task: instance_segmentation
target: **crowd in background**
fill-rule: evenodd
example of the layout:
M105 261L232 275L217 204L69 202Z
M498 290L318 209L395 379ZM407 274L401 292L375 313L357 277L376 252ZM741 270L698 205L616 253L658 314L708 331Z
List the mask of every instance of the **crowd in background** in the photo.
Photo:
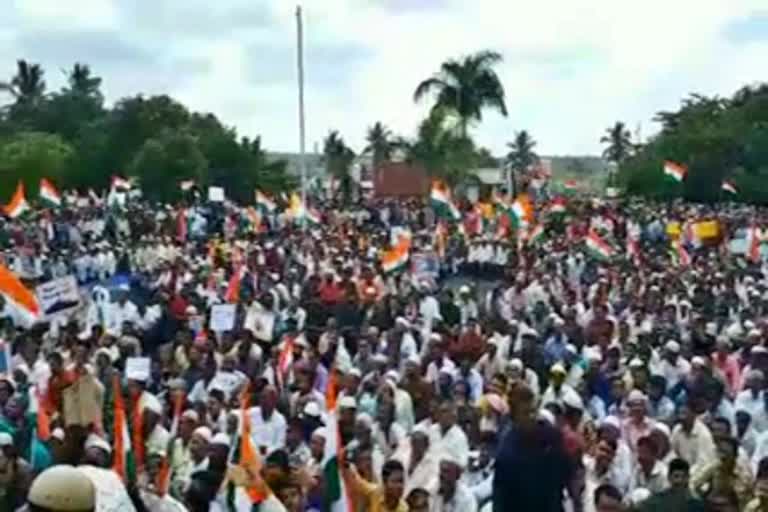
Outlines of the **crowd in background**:
M12 355L0 382L0 510L16 510L32 500L35 477L73 465L93 482L96 510L149 511L330 511L328 459L335 454L350 506L359 511L470 512L477 510L597 511L768 511L768 273L763 259L735 253L731 246L739 231L762 224L766 212L749 206L571 199L558 214L536 207L543 237L526 239L524 228L494 229L494 217L446 222L420 200L370 200L351 206L317 204L318 223L272 210L242 209L231 204L196 201L172 206L130 201L118 209L90 202L49 210L38 209L0 224L2 262L29 287L73 275L83 296L81 306L50 318L31 318L5 300L0 329ZM389 271L382 258L404 232L410 240L407 256L427 255L438 267L427 273L407 264ZM74 387L99 409L93 421L68 421ZM231 329L211 330L211 312L223 303L236 306ZM258 474L242 477L244 434L257 450ZM698 221L717 222L720 232L710 240L691 235L687 224ZM594 232L613 250L596 258L584 242ZM126 438L115 439L117 417L125 410ZM137 375L130 366L148 356L150 371ZM121 464L128 443L133 472Z

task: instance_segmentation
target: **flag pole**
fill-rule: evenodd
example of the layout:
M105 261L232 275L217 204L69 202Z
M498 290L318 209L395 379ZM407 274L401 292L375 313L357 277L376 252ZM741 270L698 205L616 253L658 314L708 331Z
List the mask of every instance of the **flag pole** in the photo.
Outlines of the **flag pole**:
M304 99L304 74L303 51L303 34L302 9L300 5L297 5L296 10L297 42L297 59L298 81L298 98L299 120L299 139L300 161L301 185L301 195L302 207L307 210L306 197L306 179L307 179L305 151L305 122ZM306 225L305 214L301 221L303 229Z

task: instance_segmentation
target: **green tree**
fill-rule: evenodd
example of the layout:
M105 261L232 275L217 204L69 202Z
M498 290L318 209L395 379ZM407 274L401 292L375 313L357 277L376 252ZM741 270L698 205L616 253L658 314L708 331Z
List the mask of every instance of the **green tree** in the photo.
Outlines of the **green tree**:
M380 122L376 122L373 126L369 127L366 137L367 146L365 147L364 152L372 155L374 168L383 162L391 159L392 153L395 147L392 140L392 133L385 125Z
M151 199L167 201L178 199L180 192L178 183L183 180L191 179L201 182L208 164L204 156L198 147L197 140L189 133L166 130L157 136L146 140L127 168L127 175L138 177L145 196Z
M616 122L614 125L606 129L605 133L600 140L601 144L606 144L607 146L603 152L603 157L608 161L618 165L622 163L632 154L633 148L633 144L631 140L631 134L623 122Z
M326 169L328 175L333 177L338 183L343 202L348 203L351 197L352 187L351 165L355 157L354 151L347 146L338 131L332 130L324 141L324 148L323 152Z
M408 161L420 163L431 176L441 179L452 186L462 183L468 178L468 171L477 164L478 159L474 144L470 137L462 135L459 124L454 121L445 109L433 109L429 116L419 125L417 136L414 141L401 140L398 145L404 149Z
M476 163L478 167L485 168L495 168L499 166L499 161L492 153L487 147L481 147L476 150Z
M30 104L38 102L44 97L46 86L44 79L44 72L39 64L30 64L25 60L21 59L17 61L17 69L16 73L9 82L0 82L0 90L10 93L14 98L17 104Z
M483 109L490 108L497 110L503 115L507 115L504 89L500 79L493 68L502 61L501 53L490 51L482 51L459 60L451 59L442 64L439 72L419 84L414 93L414 101L418 102L427 95L436 93L434 108L453 110L459 117L461 136L467 136L469 123L476 121L481 122Z
M28 199L36 197L40 178L45 177L53 180L57 184L66 178L65 172L75 155L74 149L57 135L37 132L20 132L8 139L0 142L0 190L4 191L3 197L9 197L19 180L24 181L26 187Z
M526 172L541 160L535 151L536 142L526 130L522 130L515 133L513 141L507 144L509 151L507 157L507 164L514 170L520 172Z

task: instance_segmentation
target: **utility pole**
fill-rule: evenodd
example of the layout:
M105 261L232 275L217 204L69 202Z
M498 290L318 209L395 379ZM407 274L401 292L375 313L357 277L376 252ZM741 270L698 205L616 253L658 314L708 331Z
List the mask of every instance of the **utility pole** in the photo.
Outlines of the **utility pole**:
M305 150L305 123L304 100L304 74L303 51L303 34L302 11L301 6L297 4L296 13L297 37L297 58L298 80L298 97L299 119L299 140L300 160L301 182L301 196L302 206L306 211L307 207L306 198L307 188L306 184L307 178L307 174ZM302 219L302 226L306 225L305 219Z

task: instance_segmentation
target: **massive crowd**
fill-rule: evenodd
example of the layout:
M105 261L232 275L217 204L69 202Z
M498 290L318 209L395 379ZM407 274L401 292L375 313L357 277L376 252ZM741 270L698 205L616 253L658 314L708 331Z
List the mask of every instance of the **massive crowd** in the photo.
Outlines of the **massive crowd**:
M729 245L740 230L761 225L765 212L752 206L569 199L555 211L539 201L533 213L542 236L526 236L535 226L499 228L499 209L463 207L466 222L440 219L428 203L415 200L371 200L343 208L327 203L297 220L278 208L248 208L197 200L173 206L151 204L135 199L118 208L77 200L53 210L36 209L0 224L3 263L29 287L74 275L82 295L80 306L37 319L6 299L0 329L11 355L0 378L0 510L199 511L312 511L327 510L439 512L506 511L768 511L768 273L761 257L734 253ZM690 226L703 221L718 224L718 234L704 239ZM408 264L400 266L391 248L405 237ZM595 234L610 249L596 254L584 241Z

